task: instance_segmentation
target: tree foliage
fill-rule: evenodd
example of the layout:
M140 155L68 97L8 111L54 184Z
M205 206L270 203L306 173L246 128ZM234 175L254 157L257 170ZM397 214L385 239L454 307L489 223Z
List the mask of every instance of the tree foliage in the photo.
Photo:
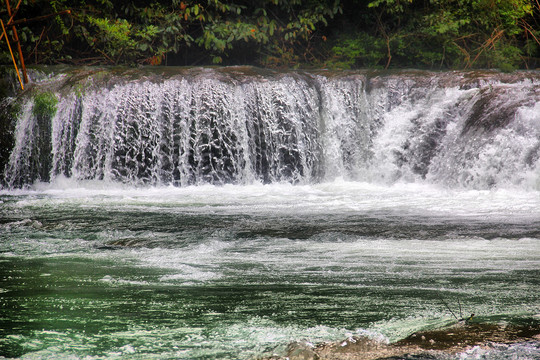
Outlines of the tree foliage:
M376 0L368 3L367 7L371 10L371 15L367 20L372 26L356 26L352 37L344 36L337 40L334 53L340 59L355 60L354 66L371 66L374 60L377 66L388 67L393 65L435 68L499 68L505 70L510 70L521 67L537 67L539 59L540 31L540 2L527 0L434 0L426 1L404 0ZM354 56L351 52L361 50L360 56ZM361 6L359 0L349 3ZM352 50L342 54L343 47Z
M494 67L506 70L537 67L540 60L540 2L536 0L322 0L151 0L23 0L15 19L37 17L70 9L72 14L54 16L42 21L24 23L17 26L27 63L190 65L207 64L251 64L270 67L292 67L303 66L341 68L372 67L465 68ZM0 62L7 64L11 61L7 46L0 49ZM7 13L0 8L0 15L7 23Z

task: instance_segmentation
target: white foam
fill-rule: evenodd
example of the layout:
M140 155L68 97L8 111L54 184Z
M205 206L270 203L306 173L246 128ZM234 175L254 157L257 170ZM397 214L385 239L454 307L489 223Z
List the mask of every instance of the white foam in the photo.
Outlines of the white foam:
M247 214L259 215L277 213L312 214L338 214L349 215L379 212L397 216L417 216L459 218L480 218L486 220L523 219L523 221L540 219L540 192L532 190L495 189L491 190L452 190L431 185L412 183L397 183L391 186L383 186L360 182L353 182L341 180L313 185L272 184L232 185L216 186L212 185L192 186L183 188L167 187L126 188L96 181L82 182L63 179L58 183L40 184L29 190L0 191L0 196L25 196L18 200L15 206L54 206L64 204L72 204L78 206L107 206L131 208L141 207L156 208L166 212L189 211L194 213Z

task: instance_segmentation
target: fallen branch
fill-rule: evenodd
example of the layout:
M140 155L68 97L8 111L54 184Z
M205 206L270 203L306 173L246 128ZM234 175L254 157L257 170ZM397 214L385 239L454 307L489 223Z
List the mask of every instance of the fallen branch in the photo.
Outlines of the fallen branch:
M483 51L489 47L493 46L498 39L504 34L504 30L499 30L499 32L494 35L493 35L479 48L480 52L476 55L471 64L471 66L473 65L483 52ZM497 30L494 30L493 34Z
M540 45L540 41L534 34L531 29L531 26L526 22L522 20L523 28L534 38L536 42Z
M112 59L105 53L102 50L98 49L97 50L98 52L102 54L105 58L109 60L110 63L114 65L115 64L116 64L114 60Z
M29 19L24 18L24 19L13 21L7 24L9 26L16 25L38 21L46 19L50 17L65 14L71 14L71 10L65 10L56 13L50 14Z

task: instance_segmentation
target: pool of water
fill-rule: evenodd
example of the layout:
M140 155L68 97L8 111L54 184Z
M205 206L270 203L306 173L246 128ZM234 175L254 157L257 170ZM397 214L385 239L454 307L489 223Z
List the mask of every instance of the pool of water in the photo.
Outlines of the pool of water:
M475 313L475 322L540 327L540 193L532 190L453 190L420 184L398 184L387 186L341 181L310 185L287 184L136 188L100 182L84 182L58 179L52 184L39 184L25 190L0 191L0 356L27 359L250 359L274 354L283 356L289 343L304 340L316 343L340 340L352 335L367 336L382 342L396 342L416 331L438 329L456 321L453 317ZM524 353L540 356L539 344L533 343L501 349L493 358L509 358ZM458 356L480 356L478 350Z

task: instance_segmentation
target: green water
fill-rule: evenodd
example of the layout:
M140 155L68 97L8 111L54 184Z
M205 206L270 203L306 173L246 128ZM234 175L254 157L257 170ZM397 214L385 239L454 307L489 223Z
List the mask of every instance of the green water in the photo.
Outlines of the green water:
M473 191L451 191L419 186L376 187L357 183L337 183L308 186L274 185L141 189L111 188L99 185L65 188L44 187L25 191L5 191L0 194L0 357L32 359L248 359L273 354L282 355L288 343L303 339L316 342L340 340L350 335L366 335L381 341L396 341L418 330L439 328L454 321L443 299L459 317L458 301L464 314L475 312L477 322L517 324L540 327L540 198L537 192ZM538 354L533 346L530 359Z

